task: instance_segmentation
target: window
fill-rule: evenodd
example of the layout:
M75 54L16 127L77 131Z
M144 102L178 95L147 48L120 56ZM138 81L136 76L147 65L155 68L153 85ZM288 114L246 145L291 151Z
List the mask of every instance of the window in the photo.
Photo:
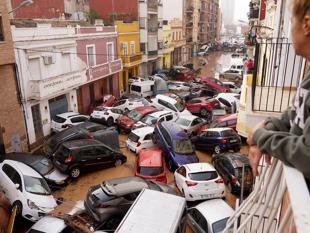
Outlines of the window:
M140 47L142 53L143 51L145 54L146 50L146 43L140 43Z
M169 121L173 119L173 115L170 115L166 116L166 121Z
M87 47L86 45L87 55L87 63L89 67L95 66L96 64L95 50L95 46L93 45L88 45Z
M2 19L2 15L0 15L0 41L4 41L5 38L4 37L3 24Z
M141 93L141 86L131 85L131 91L132 91L136 92Z
M196 223L206 232L208 232L208 225L206 220L202 214L196 209L192 209L191 211L190 209L190 214Z
M140 29L145 29L146 27L146 19L144 18L140 18Z
M188 101L188 103L192 104L201 103L201 100L192 100Z
M74 123L78 123L86 121L88 118L87 117L79 116L80 117L75 117L71 119L71 122Z
M130 55L134 55L135 53L135 43L136 42L132 41L130 43Z
M186 169L182 166L177 170L177 174L178 173L184 177L186 177Z
M128 54L128 47L127 42L121 42L121 52L123 56L129 55Z
M108 44L107 42L107 59L110 63L110 61L114 61L114 47L113 42L109 42Z
M144 140L152 140L151 136L152 138L152 134L149 134L145 136Z

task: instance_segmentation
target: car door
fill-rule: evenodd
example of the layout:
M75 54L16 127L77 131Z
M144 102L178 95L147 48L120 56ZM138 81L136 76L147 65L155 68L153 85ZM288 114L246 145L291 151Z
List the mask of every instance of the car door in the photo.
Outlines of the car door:
M154 146L152 139L152 133L150 134L145 135L145 136L143 140L143 147L146 148L150 148Z
M178 188L182 193L182 191L185 183L186 173L186 168L183 166L179 167L175 172L175 181Z
M186 108L191 112L194 113L198 113L200 108L200 107L199 103L202 101L196 100L191 100L186 104Z
M97 146L95 150L96 150L96 159L98 163L98 166L102 166L107 167L113 166L115 163L115 158L113 152L109 149L103 146Z
M195 233L208 233L208 224L206 220L203 216L196 208L193 208L188 211L187 220L188 224L192 229Z
M89 147L81 149L77 155L76 156L76 163L77 163L79 167L84 167L86 168L97 165L102 163L101 158L102 157L97 156L97 154L96 147L92 146L89 146Z

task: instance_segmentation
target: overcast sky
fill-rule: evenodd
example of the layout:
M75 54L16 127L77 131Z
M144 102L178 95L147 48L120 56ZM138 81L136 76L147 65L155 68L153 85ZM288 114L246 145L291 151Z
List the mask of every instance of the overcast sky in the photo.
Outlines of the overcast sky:
M183 0L163 0L164 8L164 13L163 11L164 16L164 20L165 19L169 20L175 18L173 17L182 18L182 4ZM237 3L237 5L235 9L235 19L236 21L240 19L243 20L247 20L247 13L249 10L249 0L235 0Z

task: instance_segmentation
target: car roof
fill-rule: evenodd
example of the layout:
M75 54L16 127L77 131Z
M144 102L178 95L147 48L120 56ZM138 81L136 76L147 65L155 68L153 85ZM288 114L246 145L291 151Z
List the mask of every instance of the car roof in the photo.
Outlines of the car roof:
M138 129L132 130L132 134L133 133L139 136L144 135L146 135L154 132L154 128L149 126L145 126L147 127L136 128Z
M174 98L167 96L159 94L156 96L156 99L161 99L165 101L169 102L173 104L177 103L177 102Z
M244 164L247 166L249 166L249 160L246 154L240 153L232 153L226 152L228 153L224 153L216 156L223 157L227 158L230 161L234 168L239 168L243 167L243 163Z
M140 151L139 156L139 166L148 167L158 167L162 166L163 163L162 158L162 150L158 148L153 148L149 149L145 149Z
M167 114L171 113L171 111L165 110L160 110L162 111L158 111L150 114L148 114L156 118L160 117Z
M66 118L66 119L77 115L81 115L81 114L74 112L67 112L65 113L57 114L58 117Z
M226 121L230 120L237 119L237 113L233 114L231 114L220 117L219 116L218 122Z
M38 178L42 178L42 177L39 173L29 166L21 162L7 159L2 162L4 162L10 165L16 169L18 169L23 175L30 176Z
M154 85L154 81L150 80L144 80L146 81L142 81L138 82L140 81L136 82L134 82L130 85L141 86L145 86Z
M184 166L189 173L192 173L204 171L216 171L214 167L209 163L192 163L188 164L184 165Z
M192 121L198 118L199 118L199 117L192 115L183 115L178 118L181 118L187 120Z
M202 130L205 131L209 131L218 132L222 132L227 130L232 131L232 129L227 127L223 127L221 128L213 128Z
M63 229L67 227L64 220L62 219L50 216L46 216L42 218L31 227L31 228L40 232L57 233L62 231Z
M173 122L161 122L162 125L175 140L188 139L188 136L181 127L177 124Z
M210 224L211 225L216 222L220 220L231 216L234 212L234 211L226 202L221 199L212 199L214 200L209 200L201 203L196 206L195 208L199 210L200 212Z
M157 108L156 108L152 106L140 106L142 107L138 107L134 109L133 110L143 114L146 114L152 112L157 111Z
M81 139L79 140L74 140L68 141L63 143L63 146L68 147L66 148L73 149L87 146L96 145L102 145L104 144L99 141L91 139Z
M109 195L119 196L126 195L126 194L140 191L145 188L148 188L148 185L142 178L138 177L121 177L123 178L118 178L107 180L102 183L102 187L103 187L105 191L107 191Z

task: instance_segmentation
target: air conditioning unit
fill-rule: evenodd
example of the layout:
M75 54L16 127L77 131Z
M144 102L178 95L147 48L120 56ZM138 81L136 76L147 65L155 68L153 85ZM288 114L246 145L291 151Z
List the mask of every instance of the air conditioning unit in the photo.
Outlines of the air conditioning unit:
M47 65L54 64L55 62L55 57L52 55L45 55L47 56L43 56L44 64Z

